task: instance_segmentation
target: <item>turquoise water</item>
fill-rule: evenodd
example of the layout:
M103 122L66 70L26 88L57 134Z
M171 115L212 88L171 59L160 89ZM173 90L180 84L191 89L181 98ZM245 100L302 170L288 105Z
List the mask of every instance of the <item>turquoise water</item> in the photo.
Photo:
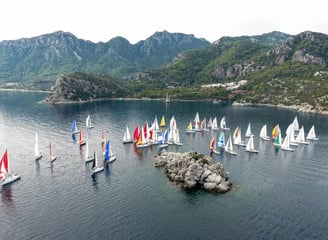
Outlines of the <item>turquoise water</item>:
M8 151L12 172L20 174L22 179L11 186L1 189L0 217L1 221L0 239L327 239L328 205L328 145L327 116L298 113L294 111L262 107L237 107L206 102L172 102L168 104L161 101L113 101L68 105L49 105L38 102L47 95L39 93L0 92L0 152ZM216 194L199 191L185 192L167 179L163 171L154 167L154 157L158 151L157 146L137 151L133 145L125 145L121 143L125 126L129 126L131 133L137 124L141 125L165 114L166 122L174 115L181 130L180 135L183 146L179 147L169 146L171 151L185 151L194 150L209 154L209 140L217 134L210 132L198 133L193 136L185 135L184 130L198 111L201 118L226 116L228 126L233 130L236 126L240 126L244 134L249 121L252 125L252 129L255 135L255 146L260 150L259 154L249 154L241 147L236 148L237 156L218 155L214 159L223 163L233 185L232 191L225 194ZM296 115L307 132L314 123L320 141L312 142L307 146L296 147L294 152L285 152L272 146L272 142L261 141L258 136L263 123L267 123L269 132L278 122L284 131ZM101 153L100 141L102 129L109 138L117 160L95 178L91 178L91 165L84 165L84 148L80 149L72 140L69 126L74 118L89 140L91 150ZM34 139L36 128L39 136L39 147L45 156L37 163L34 159ZM50 140L52 143L54 154L60 157L51 165L49 161L48 146ZM95 128L90 131L85 130L85 119L90 113Z

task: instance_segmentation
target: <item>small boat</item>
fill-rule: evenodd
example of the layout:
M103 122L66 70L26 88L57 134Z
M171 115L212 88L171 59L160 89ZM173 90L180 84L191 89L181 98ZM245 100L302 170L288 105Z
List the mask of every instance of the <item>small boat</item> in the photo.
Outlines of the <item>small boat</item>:
M94 152L94 156L92 168L93 169L92 176L94 176L98 173L104 171L104 166L102 165L103 166L98 166L98 160L96 152Z
M280 128L279 128L276 136L274 141L274 145L277 146L281 146L282 144L281 132Z
M71 128L72 134L76 134L80 132L79 131L77 128L76 122L74 119L71 125Z
M295 140L297 143L304 144L308 145L309 143L305 138L304 127L302 126L299 131L297 136Z
M213 121L212 122L212 130L219 130L218 124L217 121L217 117L214 117Z
M254 138L254 135L251 130L251 125L249 121L246 131L245 136L246 138L250 138L248 137L253 136Z
M166 103L167 103L171 102L170 98L167 92L166 97L166 101L165 99Z
M220 122L220 128L223 130L227 130L228 131L231 129L227 127L226 122L225 116L223 117L222 118Z
M89 155L89 145L88 141L86 141L85 150L85 163L88 163L94 160L94 155Z
M246 147L246 146L245 142L241 140L241 129L240 127L236 127L236 128L233 134L233 144L236 145L244 147Z
M161 132L159 132L158 137L159 147L160 149L168 147L168 138L169 132L167 128L164 132L164 134Z
M203 131L209 131L209 129L207 127L206 122L206 118L204 118L200 124L200 130Z
M39 150L38 143L38 135L36 130L35 137L35 160L38 160L42 158L42 154Z
M83 138L82 129L80 129L80 133L79 144L80 147L86 144L86 143Z
M110 163L115 161L117 159L116 155L114 155L111 149L110 142L108 138L106 142L105 155L105 159L104 159L106 163Z
M254 144L254 142L253 135L251 135L246 146L246 151L253 153L258 153L259 151L255 149Z
M147 129L148 127L146 123L143 128L140 129L138 139L136 143L136 147L139 148L143 148L151 146L151 145L148 140L147 135Z
M267 134L267 126L268 125L264 124L260 131L260 138L267 141L271 139L270 138Z
M210 142L209 149L210 147L210 154L216 153L214 154L220 154L220 150L216 148L215 144L216 140L216 139L217 138L213 137ZM222 149L221 150L222 152Z
M293 126L295 131L299 131L299 124L297 116L296 115L293 121Z
M291 123L286 130L286 135L290 136L289 137L289 144L293 146L298 146L298 144L295 139L295 134L294 123Z
M193 129L196 131L201 131L200 126L200 119L199 114L197 111L193 122Z
M225 152L227 152L227 153L232 155L236 155L238 154L234 151L232 142L231 137L231 135L230 135L227 142L225 146Z
M272 131L272 139L275 139L277 136L280 130L280 127L278 123L277 126L276 124Z
M194 134L195 132L195 130L193 128L192 122L190 121L186 129L186 133L189 134Z
M10 169L7 150L6 150L3 155L0 161L0 175L1 185L4 186L8 185L20 179L20 176L16 174L11 174Z
M306 137L307 140L319 140L319 139L316 135L314 126L313 124L309 131Z
M131 137L130 132L128 126L126 126L126 129L124 133L123 140L123 144L132 143L133 143L133 139Z
M165 119L164 115L163 115L160 122L160 127L163 128L166 126Z
M290 145L290 135L287 134L281 146L282 151L283 150L290 151L295 151L295 149L291 148Z
M49 142L49 146L50 158L50 162L52 162L56 160L57 158L57 156L54 156L52 152L52 146L51 142Z
M86 127L89 129L95 128L94 127L91 122L91 118L89 114L86 119Z
M222 131L219 137L218 143L218 147L222 149L226 148L225 147L225 135L223 131Z

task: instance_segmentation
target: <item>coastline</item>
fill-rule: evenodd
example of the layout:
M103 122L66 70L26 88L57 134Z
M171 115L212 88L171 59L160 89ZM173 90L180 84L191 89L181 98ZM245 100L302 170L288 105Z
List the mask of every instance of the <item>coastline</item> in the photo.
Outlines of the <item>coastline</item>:
M0 91L16 92L31 92L46 93L52 93L52 91L40 90L36 90L20 89L14 89L0 88Z
M298 112L310 114L315 114L328 115L328 111L315 109L310 105L305 103L302 105L291 105L289 106L281 104L276 105L272 104L254 103L245 103L233 102L232 106L261 106L279 108L293 110Z

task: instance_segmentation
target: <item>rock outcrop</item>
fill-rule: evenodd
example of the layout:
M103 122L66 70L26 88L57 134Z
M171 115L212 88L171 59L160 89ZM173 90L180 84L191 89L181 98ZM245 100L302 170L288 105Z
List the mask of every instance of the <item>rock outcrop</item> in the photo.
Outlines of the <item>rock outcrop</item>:
M229 177L222 164L214 162L210 157L196 152L187 152L183 153L169 152L163 152L156 156L155 167L165 167L165 172L167 176L171 181L175 182L183 188L188 189L200 188L206 191L223 193L228 192L231 188L232 184L228 181Z

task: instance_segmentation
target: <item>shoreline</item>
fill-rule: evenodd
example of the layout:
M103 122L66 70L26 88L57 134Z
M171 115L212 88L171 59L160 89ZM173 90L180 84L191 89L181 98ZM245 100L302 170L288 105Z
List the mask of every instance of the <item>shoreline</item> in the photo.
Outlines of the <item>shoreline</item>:
M0 88L0 91L15 92L30 92L45 93L52 93L52 91L40 90L36 90L20 89L14 89Z

